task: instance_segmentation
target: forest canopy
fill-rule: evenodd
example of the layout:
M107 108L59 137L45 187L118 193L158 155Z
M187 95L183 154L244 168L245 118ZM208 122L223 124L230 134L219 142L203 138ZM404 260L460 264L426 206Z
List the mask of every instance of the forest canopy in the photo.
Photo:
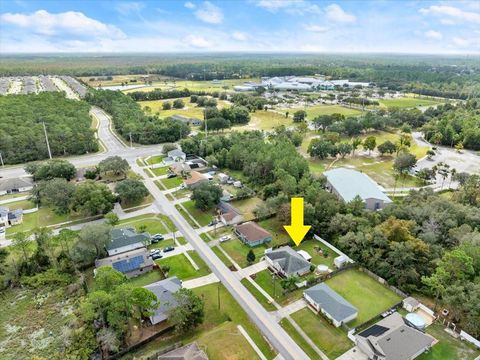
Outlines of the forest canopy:
M5 164L13 164L45 159L49 157L42 122L44 122L47 130L52 156L78 155L98 151L98 145L91 127L91 119L89 115L90 105L84 102L66 99L63 93L44 93L37 94L0 96L0 148Z

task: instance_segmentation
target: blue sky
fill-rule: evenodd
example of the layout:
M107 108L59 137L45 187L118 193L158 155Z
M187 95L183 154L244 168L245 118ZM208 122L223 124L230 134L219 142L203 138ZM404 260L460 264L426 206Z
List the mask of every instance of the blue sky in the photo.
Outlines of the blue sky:
M97 52L201 52L214 51L283 52L384 52L417 53L480 53L480 1L319 1L297 0L175 1L70 1L0 0L0 52Z

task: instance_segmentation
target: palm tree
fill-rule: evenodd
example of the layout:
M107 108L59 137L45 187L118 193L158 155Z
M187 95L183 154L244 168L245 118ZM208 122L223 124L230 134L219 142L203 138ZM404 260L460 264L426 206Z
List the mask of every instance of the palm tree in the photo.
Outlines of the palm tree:
M451 185L452 181L455 176L457 172L458 171L454 168L453 167L450 171L450 179L449 183L448 188L451 189Z

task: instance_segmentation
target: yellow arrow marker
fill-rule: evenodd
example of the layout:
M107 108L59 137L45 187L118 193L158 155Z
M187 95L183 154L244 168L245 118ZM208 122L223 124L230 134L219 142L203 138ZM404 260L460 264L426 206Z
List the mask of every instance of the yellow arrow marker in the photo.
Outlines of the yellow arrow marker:
M297 246L300 244L311 227L310 225L304 225L304 198L291 198L291 225L284 226L285 229Z

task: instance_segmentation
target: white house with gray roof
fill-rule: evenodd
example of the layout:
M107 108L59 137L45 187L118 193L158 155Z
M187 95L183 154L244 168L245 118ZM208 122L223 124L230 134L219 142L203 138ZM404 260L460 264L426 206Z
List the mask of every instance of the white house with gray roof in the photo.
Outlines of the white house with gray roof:
M312 307L319 313L321 313L331 320L334 326L338 327L355 319L358 315L358 311L355 307L324 283L321 283L310 288L304 291L304 297L308 304Z
M147 233L136 233L134 229L130 228L122 228L118 229L112 229L110 233L111 239L106 245L106 249L109 256L111 256L138 249L142 248L150 244L150 235Z
M265 259L269 266L273 270L280 275L286 277L294 275L299 276L305 275L310 272L311 263L308 261L301 255L288 246L285 246L271 251L265 252Z
M174 295L182 286L182 282L176 277L171 277L166 279L155 282L148 285L144 286L144 288L149 290L155 294L159 303L159 306L150 317L152 325L159 323L168 319L170 310L177 306L177 302L175 299Z
M437 340L431 336L411 327L399 313L396 312L391 315L383 319L374 325L356 335L356 343L359 349L371 359L380 360L411 360L416 358L429 349Z
M327 180L326 187L330 192L334 194L340 199L347 203L352 201L358 196L365 203L365 207L370 210L380 210L393 201L382 191L378 184L373 181L370 177L363 173L355 170L344 168L336 168L323 173Z

